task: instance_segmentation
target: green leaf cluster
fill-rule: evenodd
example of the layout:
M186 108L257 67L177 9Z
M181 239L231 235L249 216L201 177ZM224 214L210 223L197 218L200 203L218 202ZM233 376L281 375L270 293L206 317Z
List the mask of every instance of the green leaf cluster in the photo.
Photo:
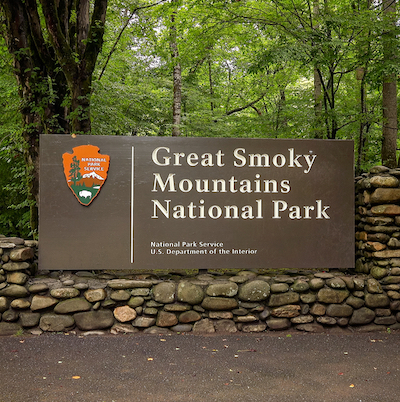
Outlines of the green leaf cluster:
M181 0L172 2L164 0L109 0L102 49L97 59L91 83L90 110L92 135L166 136L172 134L173 66L178 60L182 73L182 111L180 132L185 136L231 137L354 139L357 170L362 171L380 162L383 120L382 113L382 77L392 74L400 75L397 53L399 46L399 26L392 25L378 3L335 0ZM18 115L21 105L18 96L18 87L13 77L11 59L0 36L0 103L2 107L0 118L0 173L11 170L6 163L14 163L17 170L2 176L1 188L7 188L4 198L21 182L19 167L24 161L15 157L21 149L20 135L22 128ZM43 102L51 103L53 81L46 78L42 82ZM179 55L177 59L170 54L171 26L175 28ZM36 103L29 105L39 113L45 110L44 104ZM7 205L23 205L23 200L9 200ZM91 35L92 42L83 44L95 46L96 35ZM78 15L71 13L70 20L74 24ZM321 87L319 95L315 84L319 79ZM72 105L65 99L63 106L67 109ZM395 57L386 57L390 49ZM74 62L83 62L80 55Z

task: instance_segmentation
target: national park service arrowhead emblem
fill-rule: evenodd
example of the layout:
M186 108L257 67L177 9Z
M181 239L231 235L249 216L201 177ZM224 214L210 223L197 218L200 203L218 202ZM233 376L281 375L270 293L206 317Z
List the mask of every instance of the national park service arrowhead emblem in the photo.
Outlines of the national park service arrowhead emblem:
M69 187L81 205L85 206L89 205L99 193L101 188L106 180L110 161L110 156L100 154L98 146L88 145L83 145L73 148L73 153L65 153L62 155L65 178Z

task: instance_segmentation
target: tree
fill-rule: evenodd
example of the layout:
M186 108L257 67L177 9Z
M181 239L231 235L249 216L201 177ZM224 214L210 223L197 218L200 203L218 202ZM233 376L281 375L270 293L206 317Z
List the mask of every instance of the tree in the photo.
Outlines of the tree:
M21 131L20 117L18 109L19 105L18 89L12 71L12 58L8 51L4 40L0 33L0 105L1 109L0 118L0 234L8 236L15 236L28 237L30 232L29 227L29 209L26 197L27 196L22 142L20 137Z
M348 75L356 69L355 58L358 37L368 34L369 25L362 25L365 21L365 15L372 12L366 8L354 14L351 4L334 0L319 2L318 0L306 2L281 0L264 0L258 1L223 3L222 7L235 18L243 23L256 25L261 30L275 32L274 38L279 38L280 45L292 48L292 59L308 68L308 72L303 75L309 80L312 72L314 84L315 136L321 137L321 122L324 126L324 138L337 139L339 131L355 121L354 114L349 114L348 105L342 109L344 98L341 94Z
M382 151L391 166L395 165L397 121L396 91L398 31L391 8L396 3L386 0L384 5L368 0L349 2L338 0L248 0L244 1L208 0L67 0L0 0L0 34L6 38L9 53L5 64L4 48L0 39L0 103L2 107L0 118L0 157L3 161L20 160L17 156L23 151L31 178L29 183L34 228L38 183L38 133L69 133L73 132L122 135L161 135L304 138L357 139L357 172L379 162ZM24 127L17 124L9 106L19 104L15 95L19 90L20 106ZM10 56L19 86L10 83ZM16 190L21 180L19 170L12 185Z
M36 231L38 224L37 206L38 202L39 164L39 133L66 133L71 131L81 133L90 132L91 125L90 112L90 97L93 74L97 58L102 46L107 5L107 0L93 0L61 1L57 3L51 0L0 0L0 11L4 15L5 33L9 52L13 55L15 75L19 86L19 93L23 103L21 109L23 120L23 137L26 143L25 158L29 176L28 184L31 201L31 227Z
M383 55L385 66L385 70L383 76L382 100L383 118L382 143L381 159L383 165L392 168L397 167L396 149L397 151L397 133L398 129L397 114L397 76L396 72L397 54L396 22L397 22L396 13L396 0L383 0L382 5L385 18L388 28L382 35Z
M56 6L55 1L45 0L40 0L46 20L46 26L49 33L50 41L57 57L58 62L65 76L71 99L72 131L80 133L89 133L91 128L90 115L90 99L92 78L98 56L103 43L104 27L108 0L94 0L93 10L90 16L91 0L81 0L65 4L65 9ZM75 21L71 16L76 15Z
M144 2L134 5L134 9L128 8L132 5L113 1L108 8L105 34L107 38L103 46L102 52L99 56L98 65L99 70L97 79L93 82L93 91L91 100L93 123L93 133L105 135L169 135L172 118L171 108L172 88L170 64L164 60L170 60L169 38L162 46L158 44L160 32L167 28L163 23L165 19L168 27L171 14L171 6L166 4L165 11L162 5L167 0L160 0L155 2Z
M171 16L170 35L170 42L171 56L173 64L173 103L172 107L173 113L172 136L178 136L182 133L180 131L181 117L182 91L182 82L181 65L179 59L179 53L177 39L177 28L176 26L177 22L176 20L178 12L178 0L172 0L175 8L172 12Z
M72 184L76 185L76 183L82 179L82 176L80 172L80 161L76 158L78 157L74 156L71 163L69 173L69 179L74 183Z

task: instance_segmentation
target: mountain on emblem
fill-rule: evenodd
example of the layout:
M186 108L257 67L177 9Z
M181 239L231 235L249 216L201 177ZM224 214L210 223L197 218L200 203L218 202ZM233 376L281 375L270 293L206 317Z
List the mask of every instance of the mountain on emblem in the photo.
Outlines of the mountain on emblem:
M64 174L69 187L79 202L84 206L88 206L99 193L102 186L107 178L110 160L109 155L105 155L99 154L99 147L91 145L84 145L73 148L73 153L65 153L62 155L63 159Z

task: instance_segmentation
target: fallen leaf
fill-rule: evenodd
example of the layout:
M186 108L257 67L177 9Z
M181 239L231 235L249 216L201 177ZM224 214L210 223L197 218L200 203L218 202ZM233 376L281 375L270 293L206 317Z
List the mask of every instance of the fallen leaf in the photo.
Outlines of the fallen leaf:
M165 342L167 340L165 339L160 339L160 341Z
M78 376L72 376L72 379L79 379L82 377Z
M343 375L345 373L341 372L340 371L339 375Z
M20 340L19 343L21 343L21 344L25 342L24 340Z
M348 387L353 388L355 387L354 384L352 384Z
M155 360L151 357L147 358L148 361L152 361Z

